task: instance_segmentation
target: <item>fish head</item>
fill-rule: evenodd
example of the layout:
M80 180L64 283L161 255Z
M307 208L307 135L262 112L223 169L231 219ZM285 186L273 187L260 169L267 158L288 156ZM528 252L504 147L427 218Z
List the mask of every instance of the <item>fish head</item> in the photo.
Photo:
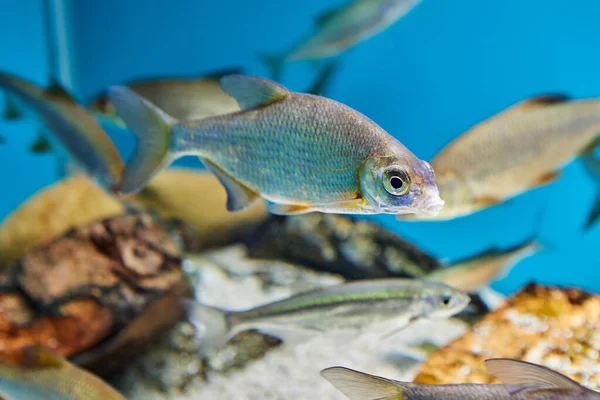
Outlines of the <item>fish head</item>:
M463 310L468 305L470 301L469 295L459 290L453 288L447 285L435 282L426 282L425 286L421 293L420 310L418 310L419 315L426 318L441 319L448 318L457 314Z
M417 158L405 149L403 153L399 151L399 155L374 156L366 160L361 167L359 174L361 194L373 209L380 213L397 214L414 214L437 215L443 207L444 203L440 196L435 180L435 174L430 164Z

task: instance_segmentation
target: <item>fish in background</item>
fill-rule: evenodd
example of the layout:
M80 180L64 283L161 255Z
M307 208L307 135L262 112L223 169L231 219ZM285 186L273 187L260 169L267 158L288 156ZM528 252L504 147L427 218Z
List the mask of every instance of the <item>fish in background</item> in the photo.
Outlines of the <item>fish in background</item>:
M109 385L94 375L70 363L66 360L50 351L40 347L28 348L29 361L23 366L0 364L0 400L7 396L7 400L15 399L23 400L125 400L125 398Z
M167 114L178 120L194 120L241 111L238 102L221 88L219 81L224 76L241 73L242 68L233 68L208 74L201 77L185 78L169 77L138 80L122 84L152 103ZM87 108L104 121L120 126L125 127L124 123L118 116L108 95L105 91L94 97ZM312 85L307 89L306 93L318 95L324 95L337 69L337 62L331 62L320 71Z
M227 311L203 305L193 301L185 301L189 318L197 329L205 351L223 346L226 342L240 332L251 329L255 329L292 344L306 341L318 334L348 332L359 335L372 332L384 335L398 331L417 319L438 318L448 318L458 313L466 307L470 300L469 295L443 284L409 279L380 279L356 281L327 287L297 294L288 298L244 311Z
M591 151L587 151L581 157L584 168L587 173L594 182L596 186L596 196L591 210L585 224L585 230L588 230L594 226L600 216L600 158Z
M508 273L511 268L523 259L532 255L542 250L542 246L535 238L505 249L491 248L475 256L449 264L427 275L425 279L432 281L444 283L453 287L470 293L474 293L486 288L495 280Z
M478 124L443 148L431 161L437 177L437 182L445 207L438 215L399 216L403 220L446 220L464 216L503 202L526 191L551 183L560 177L560 170L583 152L593 142L600 132L600 99L572 100L560 95L546 95L525 100Z
M287 62L302 60L315 60L337 56L357 44L366 40L389 27L405 15L418 4L421 0L356 0L337 9L328 11L317 17L312 35L281 55L263 55L262 58L271 69L273 80L280 81L282 65Z
M32 151L43 152L49 150L48 146L65 150L69 158L74 161L77 166L83 169L103 186L109 188L113 188L120 182L124 164L115 146L109 137L90 114L67 92L55 83L46 89L7 73L0 72L0 89L5 91L13 103L18 102L20 110L25 110L33 115L44 126L45 130L41 140L34 144ZM50 136L59 146L52 146L47 140Z
M510 400L573 400L600 399L600 393L595 392L581 385L568 377L541 365L510 359L490 359L485 362L488 372L501 380L503 384L422 384L398 381L364 373L342 367L332 367L321 371L321 375L331 383L351 400Z
M365 116L342 104L323 97L292 92L277 83L263 78L240 75L232 75L221 78L221 88L238 101L243 111L194 121L178 121L125 87L112 87L109 95L119 115L138 138L138 146L126 167L118 191L125 194L138 191L158 172L180 156L192 154L198 155L206 166L215 174L227 191L227 209L232 211L242 210L261 197L269 201L269 212L276 214L297 214L317 211L329 213L369 214L380 213L438 213L443 204L439 196L431 166L413 155L406 147Z
M212 73L203 76L191 78L181 77L169 77L139 80L123 83L132 91L148 100L169 115L177 119L187 120L202 119L207 117L239 111L240 107L235 99L222 90L219 83L221 77L228 75L241 73L241 68L233 68ZM106 92L102 92L93 99L87 108L104 119L124 127L123 121L119 119L115 109Z

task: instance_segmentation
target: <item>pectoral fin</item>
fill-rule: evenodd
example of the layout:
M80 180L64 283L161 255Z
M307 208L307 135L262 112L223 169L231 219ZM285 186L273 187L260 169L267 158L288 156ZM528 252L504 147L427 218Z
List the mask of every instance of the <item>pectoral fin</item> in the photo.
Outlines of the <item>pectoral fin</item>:
M533 186L536 187L543 186L551 183L555 181L561 177L562 173L558 171L553 171L551 172L543 175L539 177L533 182Z
M488 372L495 376L506 384L525 385L531 385L531 390L537 390L550 388L575 391L579 391L583 388L580 384L564 375L543 366L538 365L522 361L510 359L500 359L494 359L486 360L485 364ZM523 389L518 389L520 393L524 393Z
M206 159L201 159L204 164L218 179L224 187L227 193L227 210L232 212L239 211L248 207L260 197L258 193L244 185L226 172L221 167Z
M342 367L331 367L321 371L321 375L351 400L399 400L404 399L402 383Z

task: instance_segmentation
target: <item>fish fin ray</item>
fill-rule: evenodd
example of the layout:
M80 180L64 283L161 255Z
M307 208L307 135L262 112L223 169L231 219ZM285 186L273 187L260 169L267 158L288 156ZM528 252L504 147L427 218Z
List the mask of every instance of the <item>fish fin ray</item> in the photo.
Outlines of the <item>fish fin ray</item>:
M311 206L307 204L306 205L300 204L284 204L269 202L267 206L268 211L272 214L279 215L295 215L309 213L319 211Z
M246 110L268 105L282 100L290 94L289 90L273 81L264 78L242 75L229 75L221 78L220 83L223 90L231 96L235 98L241 108Z
M550 387L558 389L577 390L581 390L582 386L578 383L570 378L546 367L518 360L498 358L496 359L490 359L485 361L485 366L489 373L495 376L506 384L517 384L532 385L538 387Z
M547 173L539 177L533 182L533 186L535 187L544 186L549 184L559 179L562 175L563 174L559 171L554 171Z
M109 96L119 116L127 126L139 139L133 155L126 165L123 173L123 177L117 190L124 194L137 192L157 173L173 161L176 156L170 152L172 133L172 126L176 121L150 102L124 86L114 86L109 89Z
M364 373L347 368L341 367L331 367L321 371L321 375L340 391L346 395L350 400L399 400L404 399L404 389L401 382L397 382L392 380Z
M230 331L232 327L230 321L229 312L217 308L201 304L191 299L181 299L181 304L190 322L196 329L197 335L201 341L201 351L206 352L224 346L231 337Z
M234 178L217 165L209 160L201 157L202 163L216 176L227 192L227 210L233 212L242 210L252 205L260 196L257 192L243 184Z
M19 119L23 118L24 114L11 96L5 95L5 107L2 119L9 121L19 120Z

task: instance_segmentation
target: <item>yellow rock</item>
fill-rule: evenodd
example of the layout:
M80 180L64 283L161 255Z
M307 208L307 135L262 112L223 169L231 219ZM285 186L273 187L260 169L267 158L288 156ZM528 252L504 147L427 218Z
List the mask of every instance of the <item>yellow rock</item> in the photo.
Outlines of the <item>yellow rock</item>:
M24 252L77 226L86 225L94 221L124 213L126 208L114 197L105 192L90 180L82 176L73 176L38 192L6 218L0 226L0 262L11 262L21 257ZM230 214L226 209L226 194L224 189L213 175L202 171L182 169L167 169L152 180L148 186L140 193L126 199L143 210L152 210L162 217L178 219L187 222L197 230L199 244L206 246L214 246L231 240L240 229L250 228L263 220L267 215L266 208L263 202L258 202L247 210Z
M265 219L267 215L266 207L262 199L246 210L233 213L226 210L226 192L215 176L206 172L188 169L178 169L174 168L166 170L153 179L146 188L136 195L127 199L142 209L152 209L164 218L174 218L185 221L192 225L196 230L200 243L205 246L212 246L224 243L232 239L234 235L242 229L251 228Z
M94 221L123 213L125 208L118 201L107 194L86 177L78 175L52 185L39 191L7 217L0 227L0 262L11 262L21 257L23 253L41 243L66 232L75 226L86 225Z

